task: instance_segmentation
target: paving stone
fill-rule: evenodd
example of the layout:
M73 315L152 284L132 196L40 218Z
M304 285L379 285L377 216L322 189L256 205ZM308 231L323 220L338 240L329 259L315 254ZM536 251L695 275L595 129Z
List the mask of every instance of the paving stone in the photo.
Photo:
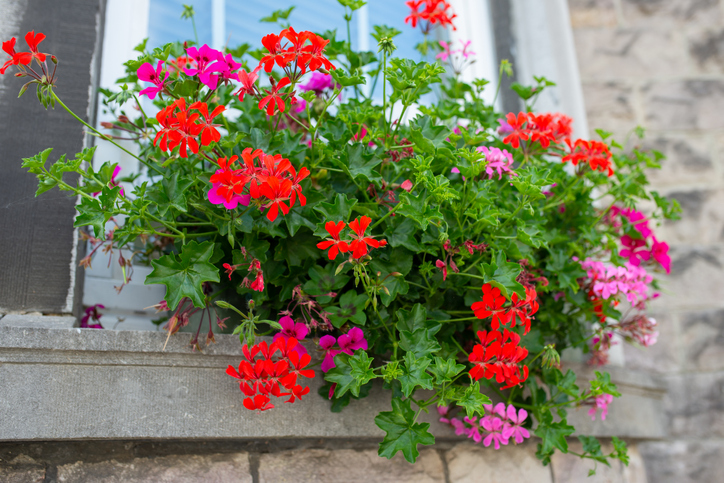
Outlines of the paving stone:
M624 82L595 82L587 81L582 84L589 126L617 133L617 139L622 139L627 133L638 125L635 103L636 92L631 84Z
M494 483L528 482L547 483L553 481L549 465L545 468L535 456L535 444L529 442L519 446L512 445L504 446L499 450L465 442L457 445L445 453L450 483L475 483L479 482Z
M303 450L265 454L261 454L259 461L259 483L282 483L286 482L303 483L309 482L322 483L357 483L381 483L385 482L406 483L441 483L445 481L443 464L438 452L433 449L422 449L418 460L414 465L407 462L400 453L390 460L378 456L376 450L335 450L308 449Z
M717 441L687 442L682 441L665 442L648 442L639 444L639 449L645 461L647 475L651 483L720 483L722 479L722 469L721 465L724 458L724 443Z
M623 17L625 24L630 25L663 28L688 24L703 26L715 25L721 22L722 14L719 0L621 0Z
M574 30L578 29L594 27L612 27L616 25L617 21L614 0L569 0L568 3L572 26Z
M724 436L724 372L693 373L674 375L667 378L668 384L668 392L664 400L667 414L670 419L669 435L672 439L681 438L709 438L716 437L720 438Z
M590 80L599 82L605 80L620 81L626 79L653 79L665 76L680 76L682 64L688 63L689 55L683 38L674 30L630 29L574 29L574 37L581 78L585 82Z
M724 128L724 116L720 115L724 107L724 81L712 79L677 80L654 82L645 85L642 90L645 120L645 127L657 130L712 130Z
M153 458L136 458L130 461L121 462L114 460L96 463L78 462L57 467L57 482L101 481L108 483L189 483L202 481L212 483L249 483L253 481L250 472L248 453L236 453L238 454L194 455L178 455Z
M630 459L628 467L617 460L611 462L611 467L601 464L595 465L591 459L583 459L571 454L564 454L557 451L551 459L551 465L555 483L577 483L581 482L600 483L647 483L646 473L643 460L639 453L636 445L628 445L628 454ZM582 444L577 440L569 440L569 449L574 452L582 453ZM608 455L613 449L612 445L601 440L603 453ZM589 471L595 468L595 476L588 477Z

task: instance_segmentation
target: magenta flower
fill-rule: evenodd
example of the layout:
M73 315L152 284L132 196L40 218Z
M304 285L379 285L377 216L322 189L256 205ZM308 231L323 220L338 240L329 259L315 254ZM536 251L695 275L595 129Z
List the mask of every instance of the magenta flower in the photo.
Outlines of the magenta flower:
M223 204L225 208L231 210L236 208L240 204L244 206L248 206L252 197L248 194L242 195L234 194L230 200L228 200L224 197L218 194L218 190L221 186L221 183L214 183L212 187L207 194L208 200L213 204Z
M356 327L354 327L346 334L341 335L337 340L339 346L341 351L347 354L352 355L355 351L360 349L364 350L368 350L368 343L365 338L362 330Z
M116 166L112 175L111 180L109 183L110 186L113 187L119 186L119 183L115 180L116 177L120 172L122 168L120 166ZM119 193L122 196L124 196L124 190L122 187ZM101 193L99 192L94 192L96 193L92 193L92 196L97 196Z
M628 235L624 235L621 239L621 243L625 248L619 252L620 257L628 258L629 263L635 266L639 266L642 260L649 260L651 253L646 248L647 244L645 240L632 238ZM643 248L642 251L638 249Z
M312 73L310 78L306 84L300 84L299 87L301 90L308 91L314 91L317 95L321 95L325 90L330 89L334 89L335 84L331 75L316 71Z
M497 130L498 134L502 135L506 135L513 132L514 128L503 118L501 118L496 121L500 124L500 126Z
M243 65L233 60L232 54L227 54L225 57L222 52L218 52L217 61L212 64L203 72L199 76L200 81L206 85L212 90L215 90L218 86L219 79L227 83L232 80L237 78L236 71Z
M208 45L204 44L201 48L191 47L187 49L187 55L191 58L196 61L196 65L192 68L184 68L185 75L192 76L198 75L200 80L205 84L207 84L201 78L205 73L206 70L211 66L212 62L216 61L219 57L224 55L220 51L210 48ZM206 78L207 82L210 79Z
M293 338L299 341L303 340L308 335L309 330L305 323L295 323L293 319L288 316L284 316L279 321L279 323L282 327L282 331L274 335L273 342L280 338L284 338L286 340ZM306 348L300 343L299 343L290 350L296 351L299 356L307 353Z
M667 274L669 274L671 270L671 259L668 254L669 248L668 244L665 242L660 242L653 236L653 245L651 251L651 257L655 260L663 267Z
M518 175L511 168L513 164L513 160L512 155L506 150L501 150L495 147L489 148L485 146L481 146L476 149L484 154L486 162L486 174L492 179L495 171L497 171L500 181L504 172L511 178Z
M438 413L441 417L439 421L446 424L450 424L452 422L446 417L449 411L449 407L447 406L437 406L437 409Z
M527 429L522 427L522 425L527 417L528 414L526 410L521 408L516 415L516 409L512 404L507 407L506 415L508 420L504 422L504 427L502 433L504 439L509 440L512 436L516 444L522 443L525 439L530 437L530 433Z
M500 449L500 444L507 445L509 440L503 435L504 425L502 419L497 417L489 416L484 416L481 421L481 426L489 433L483 440L484 446L488 447L492 443L494 443L495 449Z
M479 426L477 423L477 417L468 418L467 416L463 418L463 421L471 426L465 430L467 434L468 438L472 438L476 444L482 442L483 437L480 431Z
M169 72L165 72L165 76L162 80L161 78L163 66L163 61L159 60L155 71L150 63L145 63L140 66L137 71L137 75L140 80L153 83L154 87L148 87L140 91L139 95L146 95L150 99L154 99L158 93L162 92L165 87L165 83L169 76Z
M608 406L613 400L613 396L609 394L604 394L599 396L595 397L594 406L590 409L588 413L591 417L593 421L595 421L595 417L598 409L601 409L601 421L605 420L607 415L608 410Z
M450 424L454 427L455 431L455 434L459 436L462 435L466 433L466 429L464 423L460 420L454 418L450 420Z
M461 39L460 41L463 46L462 50L458 51L463 57L463 58L467 60L470 56L476 55L476 53L468 50L470 47L472 43L472 41L468 40L469 41L464 41Z
M100 322L102 315L97 309L103 309L106 307L101 304L97 304L90 307L86 308L84 317L81 319L80 326L81 328L104 329ZM91 324L89 321L95 322Z
M325 335L320 339L319 344L320 348L325 351L324 358L321 365L321 371L326 372L335 367L334 357L341 351L333 349L334 344L335 345L336 341L335 337L329 335Z
M436 58L441 60L443 61L447 61L450 56L456 52L452 51L451 52L450 46L447 42L443 41L439 41L439 45L443 48L443 51L442 51L436 55Z

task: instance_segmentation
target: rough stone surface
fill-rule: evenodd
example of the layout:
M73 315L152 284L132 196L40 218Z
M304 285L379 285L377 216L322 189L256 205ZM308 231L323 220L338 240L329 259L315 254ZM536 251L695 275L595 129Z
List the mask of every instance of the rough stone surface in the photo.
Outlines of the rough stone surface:
M708 26L715 25L721 22L721 12L719 0L621 0L622 8L622 18L626 25L639 26L650 28L669 28L675 26L691 25Z
M0 465L0 480L4 483L21 483L36 482L40 483L44 481L46 474L45 468L39 467L32 468L24 467L10 467L4 468Z
M678 315L671 312L662 311L658 312L652 312L648 314L657 321L659 335L656 345L646 347L630 344L623 345L626 368L654 373L665 374L681 370L684 364L682 351L680 349L680 333Z
M212 483L252 483L248 453L235 454L209 455L202 456L190 455L149 458L136 458L125 463L113 460L96 463L87 463L79 462L57 467L57 482L101 481L111 483L144 483L148 482L171 483L188 483L202 481Z
M666 408L670 421L669 435L673 437L690 438L724 437L724 372L715 372L711 373L692 373L669 376L669 391L665 400Z
M617 133L617 138L621 139L639 124L636 109L636 92L633 86L625 82L588 82L583 84L583 91L586 104L589 126Z
M693 442L681 441L665 442L652 442L640 444L639 449L644 459L649 482L662 483L720 483L722 479L722 472L721 465L724 458L724 444L720 441L697 441Z
M477 445L466 443L455 446L446 455L450 483L475 483L479 482L492 483L524 482L553 483L550 467L543 467L535 456L535 446L531 444L525 444L521 446L505 446L497 451Z
M724 119L720 114L724 104L724 80L714 79L692 79L688 80L652 82L642 88L644 100L646 127L657 130L697 130L720 129L724 126Z
M380 458L375 450L339 450L335 451L310 449L306 450L267 454L262 454L259 459L259 483L304 483L308 482L331 483L343 482L358 483L374 482L379 483L388 482L393 483L444 483L445 479L442 459L437 451L430 449L422 449L418 461L412 466L399 453L390 460Z
M694 312L682 315L682 338L681 342L684 348L685 359L685 369L691 371L724 371L724 309L710 311Z
M569 0L569 7L571 22L574 29L590 27L611 27L616 25L616 14L614 0Z
M612 462L611 466L596 464L591 459L583 459L571 454L556 453L550 462L555 483L577 483L581 482L602 483L647 483L647 478L644 462L636 446L629 446L629 465L625 466L619 461ZM578 441L569 443L569 449L578 453L582 453L582 446ZM609 444L602 444L602 453L609 454L614 448ZM589 477L589 471L595 469L595 475Z
M24 327L47 328L72 328L77 321L75 317L69 316L47 316L39 314L7 314L0 317L0 327Z

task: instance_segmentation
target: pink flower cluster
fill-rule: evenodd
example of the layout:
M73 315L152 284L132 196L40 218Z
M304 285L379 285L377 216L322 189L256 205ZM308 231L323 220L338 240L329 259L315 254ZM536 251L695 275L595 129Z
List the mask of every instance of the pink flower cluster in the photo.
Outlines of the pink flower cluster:
M484 405L486 415L479 419L475 417L470 418L466 416L461 420L456 418L448 417L449 408L445 406L437 407L440 417L439 421L453 426L457 435L466 435L477 443L481 442L487 447L494 443L495 450L500 449L501 445L507 445L512 437L515 444L519 444L531 436L529 431L522 426L528 414L525 409L518 410L512 405L506 406L503 402L496 405Z
M620 252L620 256L627 258L632 265L638 266L644 261L654 260L660 264L666 273L670 273L671 267L671 259L668 254L669 248L668 244L657 240L649 226L649 222L643 213L633 209L613 206L610 211L610 220L614 227L618 227L622 224L615 218L619 216L627 220L639 234L641 238L625 235L621 237L621 242L624 247Z
M511 169L513 162L512 154L506 150L502 150L496 147L489 148L485 146L481 146L476 149L484 154L486 162L486 173L491 180L496 170L500 181L504 172L511 178L518 175Z
M653 277L647 273L644 268L628 263L621 267L588 258L581 265L591 282L593 296L606 300L620 294L625 295L628 301L636 308L643 309L646 301L650 298L648 289Z
M282 337L286 341L293 339L297 340L298 342L304 339L309 333L309 329L305 323L296 322L290 316L284 316L278 321L282 328L281 332L274 335L273 342L275 342ZM306 349L300 342L297 345L290 348L291 351L297 352L300 357L305 354L308 354Z
M319 346L325 353L321 366L322 371L326 372L335 367L334 357L340 353L344 353L349 355L353 355L354 351L361 349L368 350L368 343L365 338L363 332L360 328L354 327L347 333L342 335L337 339L330 335L326 335L321 338L319 342ZM335 343L338 344L338 348L334 348Z
M608 412L608 406L613 400L613 396L609 394L604 394L595 397L592 402L587 403L593 405L588 412L594 422L598 410L601 410L601 421L605 420Z

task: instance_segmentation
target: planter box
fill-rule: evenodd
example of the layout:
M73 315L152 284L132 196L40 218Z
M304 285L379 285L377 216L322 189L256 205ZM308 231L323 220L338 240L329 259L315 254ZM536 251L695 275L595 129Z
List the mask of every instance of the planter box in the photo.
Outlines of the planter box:
M390 408L389 395L377 386L368 398L354 401L340 413L330 413L328 403L316 394L323 381L319 376L310 383L310 392L303 401L292 404L279 403L273 410L262 413L250 412L243 407L238 384L224 372L228 364L239 365L241 350L237 336L219 335L216 342L199 354L188 349L189 334L173 335L163 351L166 334L161 332L100 330L72 328L73 318L7 315L0 322L0 441L107 439L197 439L201 440L259 438L372 438L380 440L385 434L374 425L375 414ZM612 378L624 396L610 405L608 420L592 422L585 408L571 411L568 418L582 433L603 436L615 435L632 438L663 438L666 426L662 401L664 388L647 375L612 367ZM432 423L431 430L438 438L456 438L451 428L437 422L434 412L421 418Z

